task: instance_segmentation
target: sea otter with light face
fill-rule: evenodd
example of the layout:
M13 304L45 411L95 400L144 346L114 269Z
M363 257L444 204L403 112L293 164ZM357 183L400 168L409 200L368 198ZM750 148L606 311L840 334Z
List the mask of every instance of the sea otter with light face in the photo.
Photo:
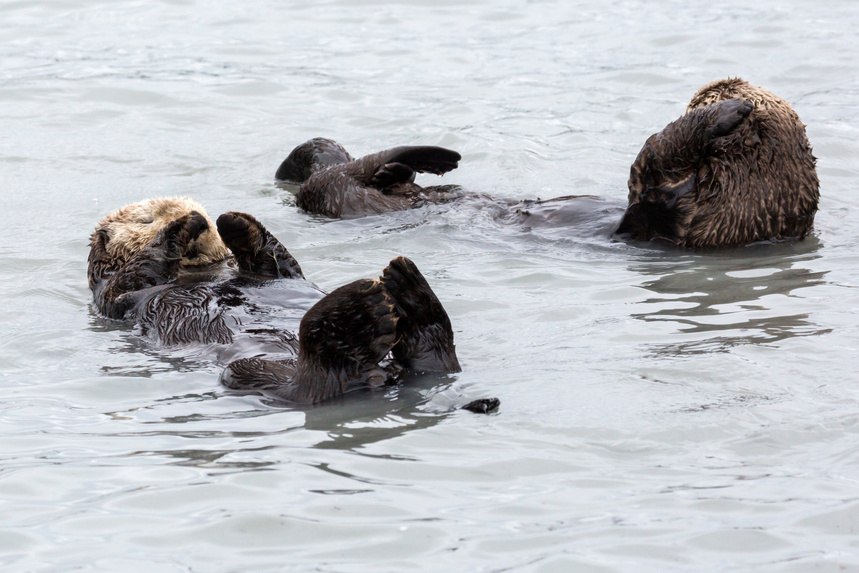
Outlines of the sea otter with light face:
M234 349L231 356L251 354L229 362L220 380L229 388L261 392L290 402L315 403L364 387L382 385L396 380L404 369L441 372L460 372L449 317L415 264L403 256L393 259L378 280L357 280L326 295L304 279L300 267L284 246L248 213L228 212L218 217L216 230L200 205L189 199L151 199L119 209L102 220L91 237L88 276L97 310L107 317L135 323L151 341L169 346L199 343ZM315 302L300 320L298 340L289 331L271 327L271 322L285 317L306 301ZM462 407L483 413L497 407L497 399L475 401ZM231 267L206 273L198 270L226 261Z
M459 196L459 186L451 185L422 187L414 182L417 172L441 175L456 168L461 157L459 153L444 148L431 146L410 146L398 147L355 159L339 144L329 139L314 138L295 148L282 163L276 172L276 179L301 185L297 195L297 206L310 213L336 218L353 218L413 208L429 203L440 203L452 200Z
M819 200L819 187L814 158L803 124L787 102L770 92L739 79L728 79L705 85L693 98L684 115L648 139L630 169L628 207L615 233L636 240L658 239L686 247L715 247L738 246L759 241L805 237L812 227Z

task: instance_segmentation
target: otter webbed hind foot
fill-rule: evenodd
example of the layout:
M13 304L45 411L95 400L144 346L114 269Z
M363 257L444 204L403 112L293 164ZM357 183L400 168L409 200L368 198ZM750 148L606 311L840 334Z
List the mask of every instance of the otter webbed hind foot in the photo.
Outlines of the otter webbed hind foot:
M450 321L443 307L414 263L405 257L397 257L391 261L379 280L358 280L334 290L314 305L301 320L298 339L298 356L294 364L252 358L237 360L229 365L220 378L225 386L233 389L259 391L291 402L316 403L361 388L384 385L398 380L406 367L417 371L456 372L461 370L455 352ZM497 407L497 401L489 399L483 402L475 401L471 407L472 411L490 411Z
M435 146L403 146L379 153L378 161L382 162L372 175L368 183L385 192L402 191L398 189L388 189L401 183L413 183L417 172L431 173L441 175L457 168L462 156L458 152Z
M429 173L441 175L457 168L462 156L456 151L436 146L401 146L384 151L379 154L378 159L381 165L380 169L384 168L386 164L399 164L408 168L414 172Z
M384 271L381 280L387 290L395 300L398 317L397 329L398 341L393 350L394 357L408 368L420 371L457 372L462 371L455 352L454 337L449 318L445 310L426 280L412 261L405 257L400 256L392 260Z
M316 303L303 317L299 329L299 349L295 382L295 394L299 401L315 403L363 386L378 385L385 375L380 363L396 343L398 319L392 298L379 281L362 279L338 288Z
M423 172L441 175L456 168L462 157L457 152L437 146L402 146L367 155L361 158L315 171L301 185L296 196L296 205L307 212L335 218L354 218L419 207L429 202L445 202L455 197L447 190L422 187L414 182L416 172Z
M237 212L229 212L221 215L217 220L218 232L224 242L233 254L240 270L244 272L271 278L304 278L299 264L283 245L255 218L249 214Z

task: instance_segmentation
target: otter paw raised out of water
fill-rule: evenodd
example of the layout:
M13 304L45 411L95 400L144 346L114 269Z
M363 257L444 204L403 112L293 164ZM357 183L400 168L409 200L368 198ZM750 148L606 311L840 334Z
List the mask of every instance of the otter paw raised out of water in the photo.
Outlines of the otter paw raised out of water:
M96 306L104 316L134 322L149 340L166 346L217 345L235 354L254 353L229 363L221 378L225 386L237 390L259 392L292 402L315 403L359 389L387 384L399 380L406 369L439 372L459 372L449 316L415 264L405 257L394 258L378 280L364 279L349 283L325 295L304 280L297 262L280 242L252 215L231 211L218 217L217 232L202 207L187 199L151 200L126 207L103 219L92 236L88 275ZM320 299L302 316L297 345L293 334L264 322L257 324L257 317L283 317L281 307L290 306L290 287L304 300L309 296ZM221 252L228 247L236 266L225 266L235 277L191 271L191 267L206 266L226 258ZM254 341L264 340L255 352ZM171 218L156 213L166 209Z
M445 148L432 146L404 146L353 159L342 146L329 139L315 138L296 147L283 162L276 173L277 179L300 185L296 204L307 212L335 218L353 218L417 207L427 203L441 203L457 198L460 194L460 188L451 185L422 187L414 182L416 173L444 174L456 168L461 158L459 153Z
M238 212L230 212L220 215L217 221L217 231L232 253L240 269L244 272L272 278L303 278L303 274L298 263L281 243L267 231L265 227L251 215Z

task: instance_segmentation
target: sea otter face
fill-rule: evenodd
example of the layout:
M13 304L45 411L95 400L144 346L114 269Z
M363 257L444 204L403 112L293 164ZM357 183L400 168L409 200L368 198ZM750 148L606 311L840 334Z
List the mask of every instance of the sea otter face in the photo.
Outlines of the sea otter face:
M126 261L153 240L157 234L171 222L193 211L199 212L206 218L209 228L190 244L188 251L181 261L181 266L196 266L205 265L224 260L229 256L229 252L217 232L216 227L200 204L188 198L156 198L125 206L104 218L97 227L97 231L107 236L106 249L110 255L122 261Z

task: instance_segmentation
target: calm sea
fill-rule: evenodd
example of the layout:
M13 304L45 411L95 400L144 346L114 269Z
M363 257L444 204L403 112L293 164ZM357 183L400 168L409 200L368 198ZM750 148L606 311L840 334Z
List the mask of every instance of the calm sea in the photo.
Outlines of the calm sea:
M7 1L0 7L0 570L41 572L408 571L660 572L859 571L859 204L859 3L852 1L715 2L610 0L604 2L499 0L248 2L205 0ZM406 254L422 269L452 317L462 374L415 378L402 386L305 409L282 408L254 396L234 396L217 384L222 365L195 351L162 351L94 313L86 280L87 238L100 217L127 203L163 194L194 196L215 216L230 209L251 212L288 246L312 281L327 289L378 273L394 255ZM814 233L804 241L703 253L613 242L589 225L537 230L499 220L491 202L470 201L351 221L325 221L297 211L292 188L275 185L272 174L292 147L316 135L337 139L356 156L405 143L443 145L464 155L459 169L440 180L505 201L584 193L602 198L596 218L614 217L625 204L628 168L647 136L678 117L699 85L737 75L787 98L804 121L818 160L822 199ZM450 408L480 395L501 398L500 412L486 417Z

